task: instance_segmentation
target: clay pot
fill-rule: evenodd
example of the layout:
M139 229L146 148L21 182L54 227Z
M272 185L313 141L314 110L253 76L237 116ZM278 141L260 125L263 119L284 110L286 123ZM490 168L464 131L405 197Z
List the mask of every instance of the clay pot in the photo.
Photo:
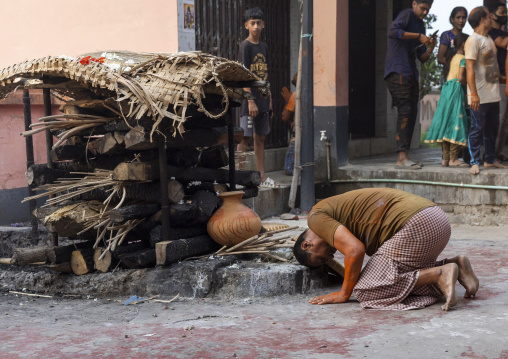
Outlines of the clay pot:
M233 191L229 192L223 192L219 194L223 201L223 205L215 212L209 220L207 226L208 233L218 244L229 246L235 245L259 233L261 229L261 221L258 215L242 203L243 191Z

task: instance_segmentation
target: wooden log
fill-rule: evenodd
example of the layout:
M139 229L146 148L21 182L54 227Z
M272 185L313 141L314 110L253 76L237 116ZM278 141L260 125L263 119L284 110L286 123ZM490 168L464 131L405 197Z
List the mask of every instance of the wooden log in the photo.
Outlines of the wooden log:
M144 249L139 251L131 253L125 253L119 256L121 263L128 268L134 269L151 267L155 266L156 262L156 256L155 249Z
M145 130L142 126L136 126L126 134L124 138L125 140L125 148L128 150L143 150L154 149L158 147L156 141L150 141L150 132Z
M9 265L11 264L12 258L0 258L0 264L4 264Z
M222 183L229 183L229 170L219 169L203 168L199 167L195 168L184 168L168 165L168 176L173 177L178 181L185 184L195 181ZM259 171L237 170L235 173L235 179L237 184L247 187L254 187L259 186L261 178Z
M71 255L71 261L70 259L71 268L74 274L79 275L83 275L94 271L94 259L93 259L95 251L93 248L85 248L87 249L74 250Z
M131 253L139 251L144 249L148 249L150 247L148 243L145 241L139 241L135 242L132 242L125 245L117 246L114 251L111 252L112 256L118 260L119 256L127 253Z
M211 128L200 128L182 133L181 135L172 136L168 136L166 142L167 148L186 148L207 147L217 145L224 145L228 143L228 132L227 127L213 127ZM125 148L129 150L145 150L157 148L157 144L155 140L150 143L150 131L145 129L141 126L137 126L125 135ZM239 143L243 137L243 129L239 128L234 128L234 139L235 143Z
M224 145L228 144L228 131L227 127L213 127L211 128L200 128L184 132L181 136L177 135L176 137L171 136L167 138L167 148L184 148L207 147L218 145ZM235 143L239 143L243 137L243 128L234 128L234 139Z
M160 182L142 183L129 183L125 182L126 200L139 200L156 203L160 203L161 199ZM182 200L185 193L179 189L184 187L179 182L170 180L168 183L168 197L171 203L176 203ZM101 189L95 189L79 196L79 199L88 201L91 200L98 200L103 201L112 193L106 191L111 187L105 187ZM112 199L119 200L122 194L120 194Z
M203 150L200 155L199 159L198 166L202 167L211 168L217 168L224 167L228 165L228 156L226 153L224 146L214 146Z
M168 163L175 166L186 167L194 167L198 165L200 153L202 152L195 148L188 148L184 149L168 149L167 154Z
M157 204L148 204L144 205L133 205L121 207L110 211L110 218L113 223L122 223L128 220L133 219L142 218L150 216L157 212L161 207Z
M95 240L86 241L77 243L65 246L54 247L49 251L47 253L47 257L48 261L54 264L61 264L66 262L70 262L73 251L83 249L92 248L95 242Z
M185 196L186 195L192 195L199 191L207 191L212 193L215 194L227 191L227 186L224 184L217 184L209 182L206 182L194 181L189 183L184 187Z
M152 170L152 166L150 163L138 162L124 162L117 165L113 172L113 179L121 181L149 181L153 180L155 176Z
M87 151L85 144L78 144L74 145L64 145L56 147L55 149L51 150L50 155L52 161L54 162L70 160L83 160L93 157L91 153Z
M217 196L206 191L199 191L192 196L191 200L181 204L174 204L170 205L170 222L172 226L181 227L186 227L199 225L207 222L217 207L220 201Z
M194 226L185 228L172 227L169 234L170 240L175 241L175 240L191 238L207 234L207 230L205 224L200 226ZM162 225L158 225L150 231L150 245L153 249L156 244L163 241Z
M104 273L112 270L116 267L119 262L118 258L113 257L111 252L108 249L102 259L99 259L106 249L102 247L99 247L95 249L93 258L94 262L94 268L99 271L104 272Z
M34 263L47 262L47 253L53 249L52 247L35 247L33 248L15 248L13 256L11 262L11 264L19 266L30 265L28 264Z
M109 132L102 137L91 142L89 146L91 152L95 155L116 155L122 153L125 149L125 145L124 138L125 134L120 132Z
M157 265L169 265L177 262L189 257L197 256L213 252L219 249L220 246L207 235L203 235L197 237L172 241L165 241L157 243L155 248Z
M80 176L71 175L68 170L50 169L45 165L33 165L29 167L25 173L25 176L29 186L37 187L46 184L53 183L59 178L80 177Z
M50 269L57 272L71 274L69 273L73 273L70 262L64 262L66 263L56 264L52 264L45 267L49 269Z
M82 144L86 144L87 141L84 141L82 137L78 136L71 136L66 140L66 144L69 145L75 145Z
M103 203L98 201L89 201L85 202L80 202L65 206L59 209L44 219L43 223L51 233L57 233L61 237L65 237L76 238L78 233L85 229L90 224L88 218L97 216L104 207ZM86 231L84 236L90 235L90 231Z

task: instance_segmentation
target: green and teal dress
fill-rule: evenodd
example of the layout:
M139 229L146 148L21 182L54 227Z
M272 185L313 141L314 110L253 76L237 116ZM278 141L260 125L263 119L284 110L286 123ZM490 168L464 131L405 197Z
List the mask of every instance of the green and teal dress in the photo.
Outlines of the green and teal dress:
M459 69L466 66L464 54L456 54L452 59L450 66L450 71L446 83L443 84L439 101L432 122L424 143L441 143L444 141L464 146L468 145L467 139L468 133L468 121L466 112L464 91L462 86L458 79Z

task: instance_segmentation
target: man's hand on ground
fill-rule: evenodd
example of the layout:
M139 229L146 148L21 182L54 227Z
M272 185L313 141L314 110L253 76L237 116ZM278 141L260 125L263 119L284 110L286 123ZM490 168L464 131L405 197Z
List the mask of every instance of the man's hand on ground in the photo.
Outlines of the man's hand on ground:
M322 305L323 304L331 304L344 303L348 301L350 297L343 294L339 291L340 292L336 292L316 297L309 300L309 303L314 304Z

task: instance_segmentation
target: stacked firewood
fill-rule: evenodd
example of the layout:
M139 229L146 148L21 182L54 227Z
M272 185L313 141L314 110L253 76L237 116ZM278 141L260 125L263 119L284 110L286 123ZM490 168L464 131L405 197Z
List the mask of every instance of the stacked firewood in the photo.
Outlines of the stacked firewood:
M21 135L28 136L50 131L57 139L50 154L52 164L31 165L26 174L28 185L38 193L24 201L49 197L44 205L36 210L36 217L52 232L75 241L71 245L33 250L17 250L11 262L20 265L35 261L51 263L51 268L81 275L96 270L106 272L119 267L140 268L155 266L157 257L156 248L164 248L165 265L190 257L213 252L220 248L206 233L206 223L219 205L218 193L229 190L228 154L225 149L228 139L229 108L247 95L241 89L247 81L257 80L248 70L234 63L207 55L191 54L182 57L147 54L136 56L129 54L133 60L120 63L120 69L112 67L114 61L91 63L79 59L55 58L36 60L0 71L0 93L10 91L17 83L29 88L50 88L60 94L65 102L59 110L64 114L42 117ZM161 201L161 173L167 173L167 189L169 204L170 240L163 246L155 246L163 240ZM244 198L256 196L261 174L255 171L235 171L236 184L245 191ZM243 136L243 130L234 128L234 140L237 144ZM165 152L167 163L161 163L161 151Z
M131 129L126 128L124 119L113 118L106 108L101 108L96 100L91 103L69 103L60 107L65 115L60 118L43 118L42 123L57 135L60 130L68 133L73 130L67 122L94 120L93 125L87 128L79 122L77 126L85 127L70 136L62 136L64 140L56 143L51 153L53 169L44 164L31 166L26 173L27 181L39 194L25 199L25 201L49 196L44 206L36 210L37 217L52 232L62 237L88 240L75 245L53 248L45 256L55 270L70 270L77 275L99 270L105 272L119 267L140 268L154 266L156 262L156 244L163 240L159 156L156 141L165 141L168 179L167 189L170 208L171 242L165 244L164 251L173 253L164 264L170 264L187 257L201 255L219 249L207 233L205 225L219 204L218 193L228 190L228 155L224 147L228 140L227 128L223 118L205 124L204 116L197 113L186 121L188 130L175 137L162 133L154 136L155 140L149 138L149 129L142 126L143 120ZM247 197L256 196L260 178L258 171L236 171L236 183L244 188ZM237 141L244 133L238 128L234 133ZM97 118L110 118L106 121L95 122ZM23 259L14 259L14 263L24 263ZM73 116L65 117L70 111Z

